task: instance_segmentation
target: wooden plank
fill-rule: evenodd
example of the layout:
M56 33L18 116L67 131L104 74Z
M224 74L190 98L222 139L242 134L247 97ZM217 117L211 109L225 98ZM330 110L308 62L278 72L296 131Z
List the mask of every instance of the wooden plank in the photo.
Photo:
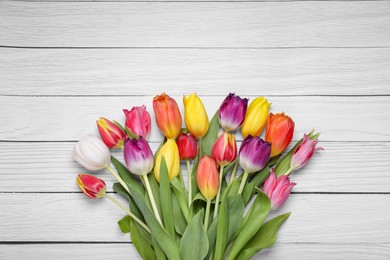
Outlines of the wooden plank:
M124 122L123 108L130 108L134 105L146 105L154 119L154 114L150 110L153 96L105 97L24 97L2 96L0 99L3 109L0 119L0 140L11 140L24 141L28 140L43 141L77 140L85 134L96 133L96 119L103 116ZM296 123L295 140L300 139L304 132L308 132L313 128L324 133L320 138L325 141L390 141L390 135L387 123L390 119L390 97L385 96L381 97L272 97L268 100L273 103L270 111L277 112L284 111L294 119ZM202 99L208 111L210 118L220 105L224 98L223 96L204 96ZM153 119L152 122L152 132L148 140L155 141L161 141L162 137ZM173 96L182 108L182 96ZM187 93L191 90L181 90Z
M303 46L350 47L390 46L390 35L386 32L390 31L390 6L386 1L340 2L327 1L319 2L304 1L292 2L203 2L171 2L167 3L151 2L102 2L98 4L91 2L7 2L0 2L0 44L5 46L64 47L299 47Z
M120 232L117 222L123 215L121 211L108 200L92 200L87 198L82 194L1 194L2 202L0 206L0 220L2 224L0 228L0 241L71 241L75 242L86 241L125 242L129 240L128 236ZM289 211L293 211L292 215L281 229L279 236L279 243L330 243L334 244L347 242L350 244L367 242L367 237L376 243L390 243L390 223L387 216L387 212L390 205L390 195L372 195L367 194L355 195L294 194L292 194L285 207L272 213L274 215Z
M30 244L0 245L0 257L5 260L18 259L38 259L77 260L81 258L84 260L94 260L98 257L101 259L114 259L118 260L141 259L138 254L135 248L132 244L41 244L28 245ZM342 255L345 259L366 260L366 259L379 260L381 259L386 260L390 257L390 250L388 245L384 244L327 244L282 244L277 242L272 248L263 251L252 259L274 260L279 259L301 260L324 259L325 254L327 260L339 260Z
M390 172L390 161L386 158L390 158L390 143L366 143L322 142L321 144L326 150L315 155L309 165L291 176L292 180L299 184L293 188L295 192L389 192L388 185L390 181L390 176L382 173ZM80 191L75 182L76 172L89 172L71 159L71 151L74 143L1 143L0 148L0 184L0 192L75 192ZM108 190L112 191L112 184L116 180L103 170L95 175L105 180L108 186ZM115 157L123 161L121 151L113 152ZM182 165L184 179L187 180L187 173L185 165ZM151 146L154 151L158 148L158 143L152 143Z
M341 48L331 49L165 49L18 49L0 48L0 55L3 61L0 65L0 95L150 95L150 93L157 93L162 89L169 89L172 94L181 94L184 88L190 87L200 95L221 95L221 89L228 89L233 92L241 92L244 88L247 95L256 95L260 93L266 95L390 95L390 49L385 48L363 49L345 49Z

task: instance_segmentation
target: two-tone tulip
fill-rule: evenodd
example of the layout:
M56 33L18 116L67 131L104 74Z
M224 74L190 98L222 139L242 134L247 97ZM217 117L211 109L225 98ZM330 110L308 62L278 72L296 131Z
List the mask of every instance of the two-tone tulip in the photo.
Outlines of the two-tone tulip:
M288 116L283 113L273 115L271 112L267 121L265 140L271 144L271 157L277 156L283 152L287 147L290 143L293 137L294 128L295 124L293 120Z
M236 141L234 135L230 133L224 132L217 138L212 148L212 155L213 159L217 162L217 164L221 166L225 166L229 164L235 160L237 156L237 150Z
M240 127L244 120L247 109L248 99L246 98L241 98L233 93L230 93L224 100L220 107L218 111L218 116L219 122L221 126L225 131L230 132L236 131Z
M270 158L271 144L258 137L247 136L242 143L240 147L239 156L239 165L243 168L245 172L250 174L259 171L264 168L267 164Z
M269 110L270 104L266 98L262 97L258 97L253 100L249 106L246 112L245 119L243 123L241 128L242 134L245 138L249 135L254 136L260 136L264 128L267 118Z
M290 182L289 177L285 175L278 177L277 176L272 167L269 177L266 180L263 186L263 191L269 198L271 202L271 206L273 210L274 209L281 207L285 202L289 196L293 187L297 184L293 182Z
M116 124L105 118L101 117L98 121L97 119L97 124L98 130L101 136L104 143L110 148L122 148L126 137L125 133L123 132L121 128L116 125Z
M133 107L130 111L126 109L123 110L124 113L126 117L126 126L127 130L136 135L139 136L137 137L143 136L146 140L151 130L151 121L150 114L146 111L146 107L144 106L135 106L137 107Z
M130 172L136 175L145 175L149 173L153 168L153 164L154 160L152 151L149 145L146 140L142 136L138 139L128 139L124 146L124 157L126 166Z
M312 140L305 134L304 135L303 140L301 144L294 150L290 163L290 168L289 172L292 171L296 170L305 166L309 161L313 155L315 151L324 149L321 146L316 148L317 142L318 144L318 139Z
M73 149L72 154L73 159L75 160L84 167L89 170L94 171L100 170L106 167L109 163L111 156L110 151L104 142L99 138L92 135L88 135L81 138L80 141L76 143Z
M181 133L176 140L179 152L180 160L192 160L196 157L197 153L197 143L195 137L190 134Z
M155 165L154 170L154 174L157 181L160 181L160 170L162 157L164 157L166 164L169 176L169 179L173 179L175 177L179 175L180 169L180 160L178 147L176 143L173 139L168 139L166 143L158 150L156 157Z
M94 199L100 198L105 196L106 194L106 185L104 181L92 175L86 174L79 174L76 178L77 183L82 192L88 197Z
M196 173L196 179L198 187L200 191L206 200L212 200L217 194L220 185L218 169L217 168L217 164L214 159L208 156L203 156L199 161Z
M153 102L153 107L157 124L161 132L168 138L176 138L179 134L181 130L182 124L182 119L181 114L176 101L163 92L161 95L154 97Z
M187 96L189 97L183 96L184 112L184 117L186 126L189 132L196 138L201 138L208 132L209 122L208 117L204 106L202 102L198 96L194 93Z

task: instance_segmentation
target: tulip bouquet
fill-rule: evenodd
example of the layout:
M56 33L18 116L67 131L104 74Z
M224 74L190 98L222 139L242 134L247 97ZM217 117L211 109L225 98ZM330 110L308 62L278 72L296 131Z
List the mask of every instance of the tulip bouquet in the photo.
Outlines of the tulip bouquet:
M101 138L90 135L82 138L74 147L73 158L88 170L93 171L105 169L118 181L113 186L114 191L123 196L128 204L124 205L106 192L106 185L104 181L90 174L79 174L76 179L78 185L85 195L92 199L107 198L123 210L126 215L117 222L123 233L130 233L131 241L143 259L194 259L249 259L261 250L274 244L279 227L289 217L290 212L267 220L269 211L283 206L295 184L288 179L291 173L306 165L316 150L319 134L308 133L287 152L283 153L292 140L294 129L294 121L284 113L276 114L269 113L270 103L263 97L255 98L247 108L248 99L231 94L227 96L216 113L210 121L199 97L195 93L183 98L184 108L184 120L186 128L182 128L182 118L178 105L174 99L164 93L153 98L153 108L158 128L165 137L154 155L147 141L151 128L151 118L145 106L133 107L130 111L124 110L126 121L124 126L117 122L101 118L96 122ZM124 163L112 156L109 149L123 149ZM236 133L240 128L243 139L237 150ZM184 180L181 167L187 172L188 180ZM264 140L260 136L266 127Z

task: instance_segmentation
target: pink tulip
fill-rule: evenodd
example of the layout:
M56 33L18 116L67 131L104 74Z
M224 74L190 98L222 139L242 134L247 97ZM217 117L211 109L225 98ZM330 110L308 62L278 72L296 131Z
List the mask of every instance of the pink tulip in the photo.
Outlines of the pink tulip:
M126 137L121 128L109 120L105 118L101 117L97 122L98 130L101 136L104 143L110 148L122 148Z
M297 183L291 182L290 183L289 177L285 175L278 177L277 176L272 167L271 172L271 173L265 182L263 186L263 191L269 198L271 202L272 209L275 209L281 207L285 202L289 196L292 189L296 184Z
M314 152L318 150L323 150L323 148L321 147L316 148L317 142L318 144L318 139L312 140L305 134L304 135L302 143L297 147L297 148L294 152L291 159L290 166L291 171L294 170L301 168L307 164L312 156L313 156Z
M79 174L76 179L79 187L86 196L93 199L104 197L106 193L106 185L104 181L92 175L86 174Z
M147 139L151 129L151 119L149 114L146 110L146 106L139 106L137 107L133 107L130 111L126 109L123 110L125 114L126 118L126 128L136 135L141 137L141 136Z

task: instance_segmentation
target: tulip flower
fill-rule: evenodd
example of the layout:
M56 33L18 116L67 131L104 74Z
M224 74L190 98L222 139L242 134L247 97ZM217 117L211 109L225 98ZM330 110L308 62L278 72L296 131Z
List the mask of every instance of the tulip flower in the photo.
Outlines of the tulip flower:
M86 174L79 174L76 179L79 187L84 194L88 197L94 199L100 198L105 196L106 192L106 185L104 181L92 175Z
M220 181L216 162L211 157L207 156L203 156L199 161L198 166L196 173L196 180L200 191L207 201L207 203L204 224L204 229L207 230L211 203L211 200L216 196L220 186ZM218 202L215 203L218 204Z
M270 112L267 123L266 130L265 140L271 144L271 157L277 156L283 152L290 143L292 139L294 130L294 121L288 116L283 113L274 115Z
M292 189L296 184L297 183L291 182L290 183L289 177L285 175L278 177L277 176L273 168L271 169L271 173L269 176L266 180L263 186L263 191L269 198L271 202L271 205L272 209L276 209L282 206L285 202L289 196Z
M217 164L221 166L225 166L229 164L235 160L237 156L237 152L236 141L234 135L226 132L223 132L217 139L214 144L212 148L212 155L213 159L217 162Z
M139 106L137 107L133 107L130 111L126 109L122 110L125 114L126 118L126 128L132 133L138 136L143 136L146 140L151 130L151 119L149 114L146 110L146 106Z
M176 101L163 92L161 95L154 97L153 102L153 107L157 124L161 132L168 138L176 138L179 134L181 130L182 124L182 119L181 114Z
M311 140L305 133L302 142L293 153L290 163L290 169L284 174L287 175L293 171L301 168L305 166L309 161L313 155L315 151L319 150L323 150L323 148L321 147L316 147L318 140L319 139Z
M201 138L208 132L209 122L207 114L203 104L199 97L194 93L189 95L189 97L183 96L184 112L184 117L187 128L192 135L196 138Z
M130 172L136 175L144 175L149 173L153 169L153 165L154 161L153 154L149 145L146 140L142 136L138 139L128 139L124 146L124 157L126 166Z
M97 122L98 130L101 136L104 143L110 148L122 148L125 140L126 136L122 129L112 122L105 118L101 117Z
M197 151L197 145L195 137L190 134L181 133L176 140L179 152L180 160L192 160L196 157Z
M249 174L262 170L267 164L270 158L271 146L268 142L266 142L259 137L253 137L249 135L245 138L240 147L239 158L239 162L240 166L244 169L244 175L238 193L241 194L242 192Z
M254 136L259 136L262 132L266 122L269 110L270 104L266 98L262 97L258 97L253 100L249 106L246 112L245 119L242 125L241 131L243 136L246 137L249 135Z
M164 156L169 176L169 179L173 179L175 177L179 175L180 169L180 160L178 147L176 143L173 139L168 139L166 143L160 148L158 152L157 152L155 165L154 170L154 174L158 182L159 180L160 182L160 174L161 160Z
M225 99L221 105L218 112L218 118L221 126L225 131L230 132L236 131L240 127L244 120L247 108L248 100L247 98L241 98L233 93L230 93Z
M101 139L95 136L91 135L87 135L80 139L76 144L73 149L72 154L73 159L75 160L88 170L95 171L100 170L108 166L109 160L110 162L111 155L110 151L105 144Z

